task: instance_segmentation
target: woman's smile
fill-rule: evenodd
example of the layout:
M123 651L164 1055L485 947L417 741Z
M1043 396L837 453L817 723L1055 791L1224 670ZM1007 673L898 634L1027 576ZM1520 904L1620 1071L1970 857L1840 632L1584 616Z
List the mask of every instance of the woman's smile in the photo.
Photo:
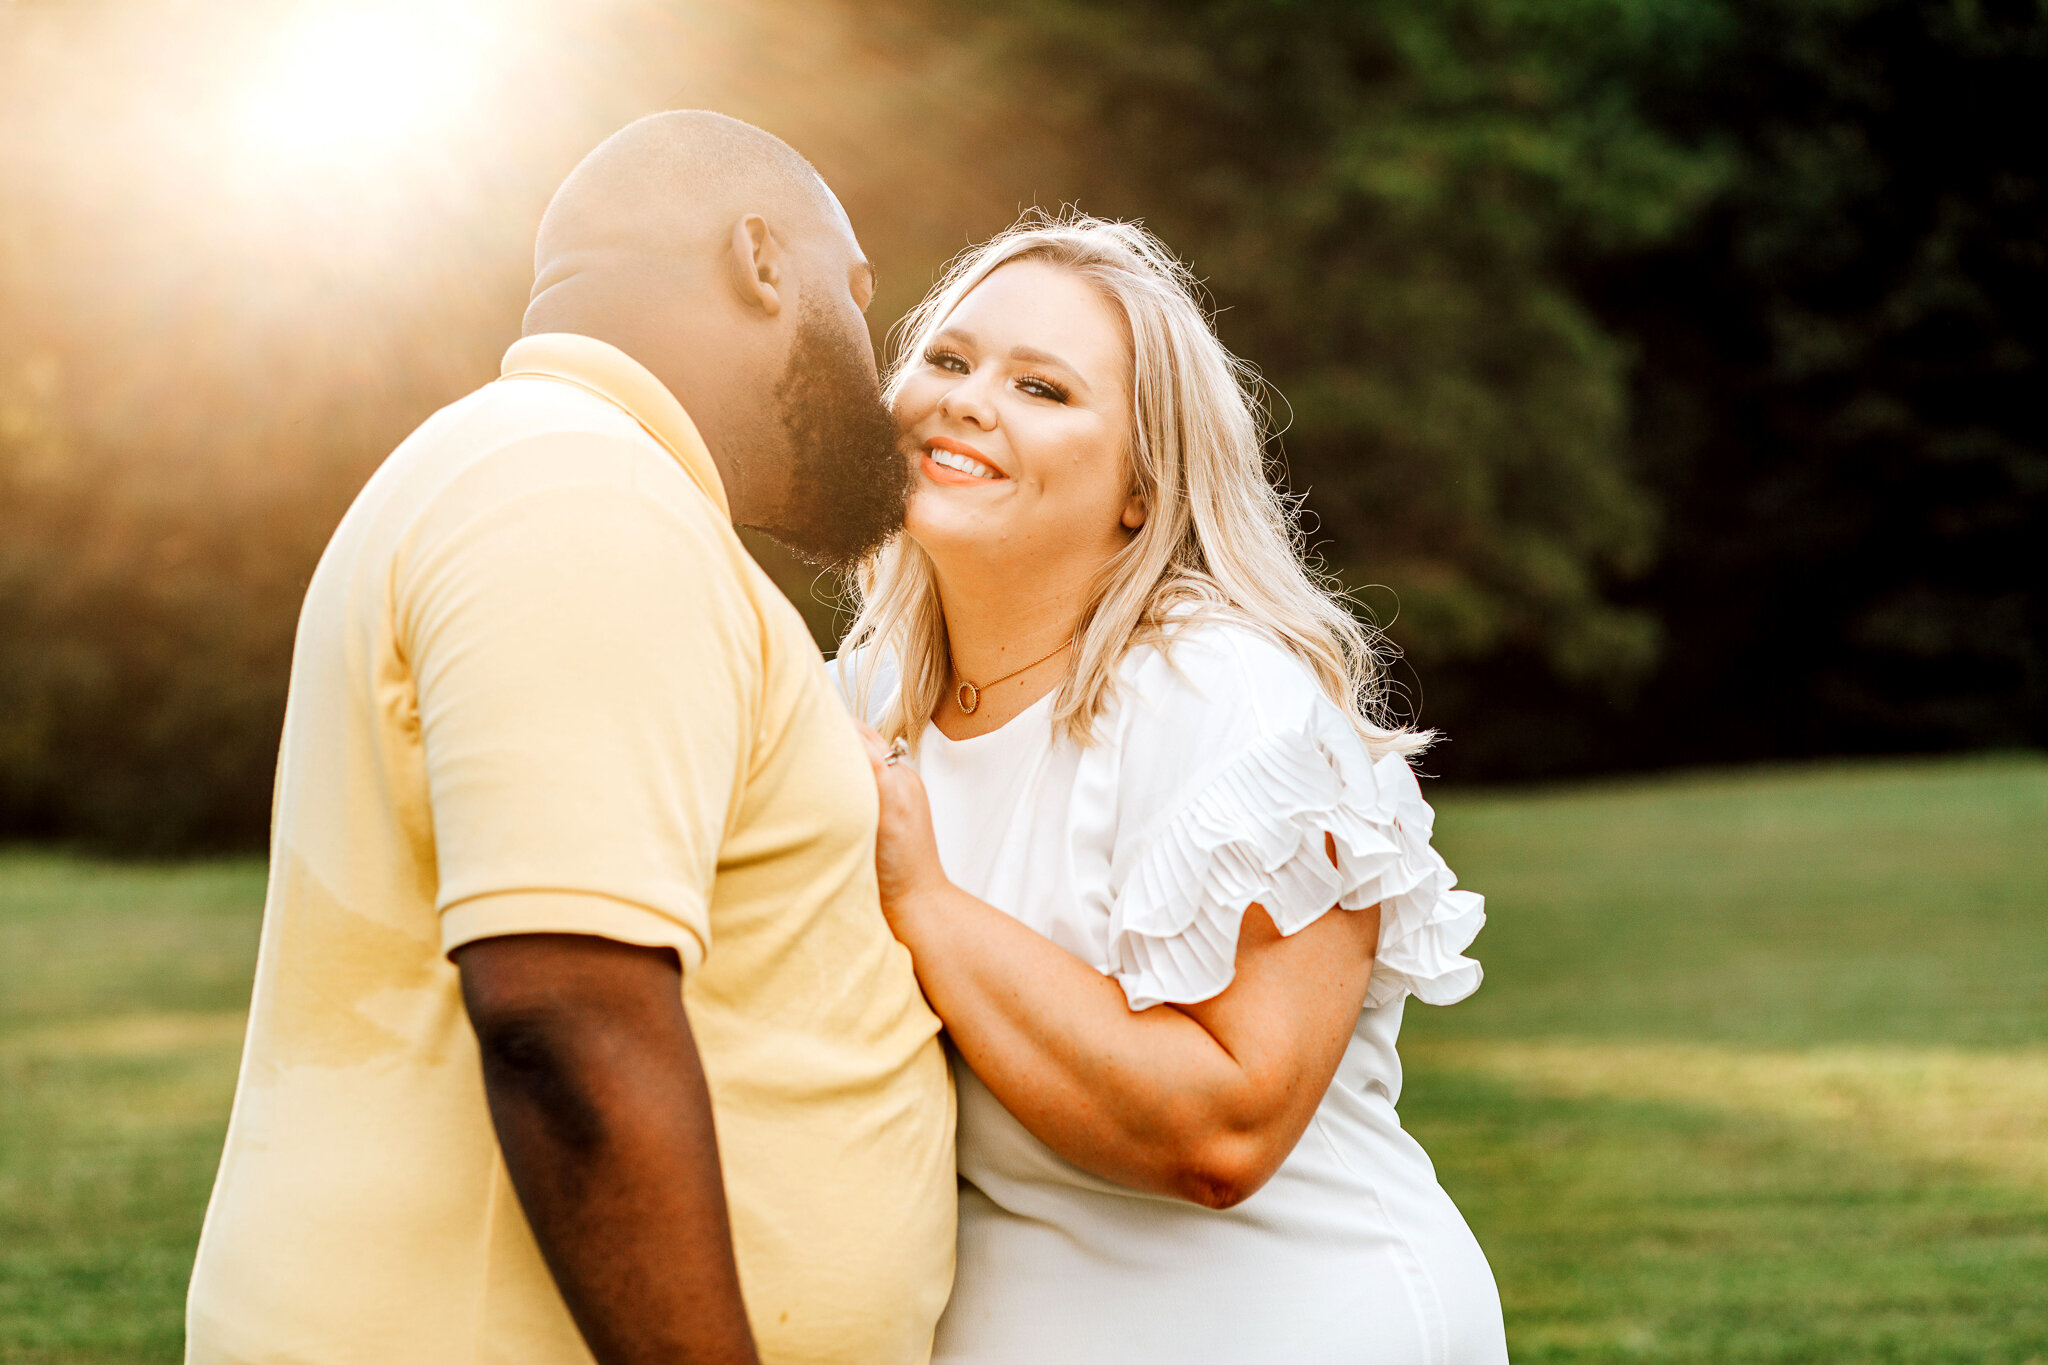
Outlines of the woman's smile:
M1008 476L981 451L965 443L941 437L929 440L926 444L921 463L926 476L938 483L956 485L1004 480Z

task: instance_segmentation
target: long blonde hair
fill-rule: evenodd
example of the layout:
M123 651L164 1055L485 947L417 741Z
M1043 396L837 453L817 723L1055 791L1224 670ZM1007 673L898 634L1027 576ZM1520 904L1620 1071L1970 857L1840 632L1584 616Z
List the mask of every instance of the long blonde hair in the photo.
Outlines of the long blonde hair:
M1129 474L1147 509L1145 522L1096 577L1051 721L1081 745L1091 741L1094 722L1115 697L1119 664L1130 650L1148 642L1170 648L1172 629L1196 618L1227 618L1265 633L1309 664L1325 693L1345 711L1374 756L1419 752L1434 736L1397 727L1387 715L1385 669L1394 652L1377 629L1361 621L1334 584L1310 565L1293 506L1269 478L1266 459L1267 416L1260 379L1221 344L1200 302L1200 286L1188 268L1142 226L1067 212L1055 217L1033 209L1006 231L955 258L931 293L894 328L886 391L892 401L946 319L974 288L1003 265L1033 259L1074 271L1119 311L1129 331L1134 372ZM866 648L870 658L893 654L901 677L898 693L879 725L885 737L914 744L947 688L952 666L933 565L917 542L900 534L856 570L850 586L857 611L840 653ZM853 682L863 711L875 670L864 666Z

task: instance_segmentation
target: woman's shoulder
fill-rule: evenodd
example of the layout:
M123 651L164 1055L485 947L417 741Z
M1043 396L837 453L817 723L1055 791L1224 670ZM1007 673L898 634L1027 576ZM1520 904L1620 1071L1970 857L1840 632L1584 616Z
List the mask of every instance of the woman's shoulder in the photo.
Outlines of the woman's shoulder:
M1245 732L1248 738L1302 728L1338 712L1308 662L1255 623L1218 615L1206 615L1171 624L1161 638L1132 649L1120 671L1123 732L1163 729L1184 739L1195 733Z
M1216 781L1249 765L1339 762L1348 769L1371 766L1369 756L1345 713L1326 695L1309 663L1257 625L1228 618L1202 617L1175 624L1164 638L1133 649L1120 674L1117 700L1093 761L1114 770L1123 827L1134 832L1148 829Z

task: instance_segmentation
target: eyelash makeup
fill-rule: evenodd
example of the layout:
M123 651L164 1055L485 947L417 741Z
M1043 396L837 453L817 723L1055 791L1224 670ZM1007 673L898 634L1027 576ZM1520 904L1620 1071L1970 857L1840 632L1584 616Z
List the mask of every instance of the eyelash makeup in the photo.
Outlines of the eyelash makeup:
M1024 390L1032 396L1062 404L1069 402L1070 393L1065 387L1051 380L1035 375L1026 374L1018 377L1017 382L1020 387L1031 386ZM958 372L965 373L968 367L966 360L956 352L938 346L927 351L924 357L925 364L950 369L946 362L959 366ZM1044 391L1034 393L1033 388Z
M1041 395L1035 395L1063 404L1068 401L1069 394L1063 387L1049 380L1036 376L1026 375L1019 378L1019 385L1035 385L1047 391Z

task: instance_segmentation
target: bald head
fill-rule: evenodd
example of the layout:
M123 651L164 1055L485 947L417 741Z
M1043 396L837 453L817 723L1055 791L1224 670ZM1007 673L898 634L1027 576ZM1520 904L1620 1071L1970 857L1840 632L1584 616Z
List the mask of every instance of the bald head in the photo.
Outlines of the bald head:
M709 111L675 111L645 117L619 131L586 156L557 191L544 216L537 236L533 303L540 305L550 290L611 259L615 266L664 273L716 254L736 219L756 213L793 238L850 228L837 200L810 163L780 138L741 121ZM536 324L530 310L525 331L551 330Z

